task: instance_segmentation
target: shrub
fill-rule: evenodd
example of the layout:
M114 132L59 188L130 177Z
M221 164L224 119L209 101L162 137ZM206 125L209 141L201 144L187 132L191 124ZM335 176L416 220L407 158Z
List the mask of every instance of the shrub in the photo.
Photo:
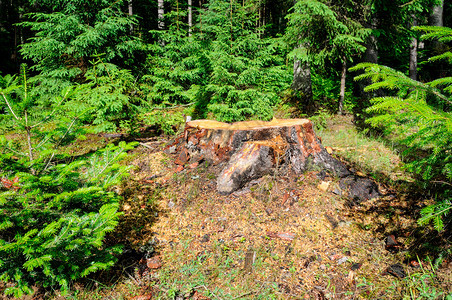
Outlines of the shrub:
M54 158L58 156L58 148L74 136L77 116L68 121L65 105L71 94L70 89L46 104L34 92L33 86L28 82L25 69L19 81L9 76L7 88L0 89L0 95L8 111L2 124L15 123L16 132L24 142L17 142L0 135L0 177L2 181L0 188L0 281L11 283L3 292L7 295L13 295L21 298L22 294L32 292L30 286L34 284L46 287L61 288L63 292L68 290L72 281L96 271L108 268L115 262L115 256L120 250L119 246L105 247L103 241L105 234L113 230L118 222L118 209L120 197L110 189L127 174L127 167L121 166L117 163L133 145L121 143L117 146L110 146L85 159L79 159L67 164L54 162Z

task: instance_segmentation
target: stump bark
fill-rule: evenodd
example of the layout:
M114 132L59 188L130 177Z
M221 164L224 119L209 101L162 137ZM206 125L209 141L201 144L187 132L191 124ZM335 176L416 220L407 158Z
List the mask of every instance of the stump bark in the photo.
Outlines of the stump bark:
M342 178L353 175L343 164L329 154L322 145L320 140L314 132L312 122L307 119L275 119L269 122L261 121L249 121L230 124L209 120L198 120L187 122L183 133L167 148L169 152L176 154L175 163L179 165L191 164L204 160L216 165L225 164L217 179L217 190L222 194L229 194L239 189L252 180L273 172L277 168L291 169L295 174L300 174L310 169L319 169L327 171L334 176Z

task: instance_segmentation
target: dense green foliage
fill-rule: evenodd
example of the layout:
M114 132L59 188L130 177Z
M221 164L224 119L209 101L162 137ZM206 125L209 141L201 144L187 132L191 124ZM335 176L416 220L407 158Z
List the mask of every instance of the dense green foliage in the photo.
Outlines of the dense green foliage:
M372 98L372 106L367 110L375 115L367 121L373 126L381 128L400 143L407 147L406 154L411 156L412 160L406 165L411 172L420 175L425 182L436 182L444 185L439 196L438 203L421 211L423 216L419 221L422 225L433 219L436 230L442 230L444 226L442 216L447 216L452 207L451 201L452 197L452 142L452 114L450 110L452 103L452 77L444 77L425 83L413 80L400 72L388 67L367 63L362 63L353 68L355 70L364 69L364 74L357 76L356 80L370 78L373 83L366 88L367 92L379 89L387 89L396 92L391 96ZM428 32L421 37L425 39L437 39L442 42L452 41L452 32L450 28L428 27L419 27L416 29ZM433 61L444 59L451 60L452 52L446 52L429 59Z
M306 0L296 1L296 3L293 8L293 12L287 16L289 20L286 34L286 38L294 50L290 53L292 57L296 57L301 60L309 61L311 65L323 67L325 63L334 60L340 60L353 61L353 57L365 52L364 41L370 32L359 23L339 15L335 12L326 4L320 1ZM307 45L300 48L298 45Z
M73 108L80 112L87 108L90 112L85 120L92 121L92 124L96 125L96 131L100 132L107 131L116 131L121 128L129 128L131 122L133 123L136 115L146 107L145 103L139 98L142 96L138 89L135 79L129 70L121 68L114 64L104 62L101 58L92 63L92 67L85 72L86 82L78 87L75 99L72 104Z
M105 234L113 230L118 222L118 209L120 197L114 192L110 190L112 186L117 185L127 172L128 167L120 166L118 162L133 145L128 145L123 142L116 146L110 146L98 152L87 159L80 159L67 164L55 163L58 147L76 137L75 124L80 114L73 112L74 116L69 123L70 111L64 106L70 102L71 93L69 89L49 103L42 103L42 99L35 95L33 85L28 81L24 67L20 80L9 77L3 78L6 87L0 90L0 95L9 112L4 116L2 124L14 124L15 133L27 138L25 143L0 136L0 178L2 178L2 188L0 192L0 281L16 283L4 290L5 294L19 297L24 293L32 292L31 285L36 284L46 287L58 286L66 292L72 282L93 272L111 267L116 260L115 255L121 250L117 245L107 247L103 246Z
M21 52L24 57L33 61L35 69L44 75L67 80L83 80L83 75L90 66L89 60L95 55L103 54L104 61L112 62L113 60L127 62L127 58L132 56L133 51L140 48L140 42L127 34L131 26L137 23L134 19L125 16L121 11L121 1L110 2L112 1L96 0L98 1L70 1L69 6L67 1L48 2L52 12L47 13L43 12L30 13L28 17L33 21L22 22L21 26L29 27L36 35L27 43L22 45Z
M219 120L230 122L250 118L271 119L273 112L272 108L280 101L279 94L288 87L291 79L284 60L284 47L278 38L265 38L260 35L260 28L255 27L256 12L251 5L233 1L213 0L207 4L209 9L201 10L199 17L203 21L190 36L178 27L179 23L172 25L168 31L162 33L152 46L148 64L152 68L148 71L152 74L145 77L150 87L149 100L153 103L169 105L195 102L195 113L197 117L205 117L210 113Z
M336 111L338 105L331 104L337 101L341 93L339 106L341 113L345 94L345 81L347 65L366 51L365 41L371 32L357 21L350 18L342 11L335 12L331 2L307 0L296 1L291 13L287 15L288 23L284 38L293 50L289 53L290 58L298 60L309 66L311 70L311 77L314 100L323 107ZM341 92L337 83L341 75L342 79ZM330 94L336 89L336 93Z

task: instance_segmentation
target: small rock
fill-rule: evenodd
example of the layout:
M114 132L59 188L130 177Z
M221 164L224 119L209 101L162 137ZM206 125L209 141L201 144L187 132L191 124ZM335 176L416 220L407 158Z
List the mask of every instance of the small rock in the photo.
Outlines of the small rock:
M362 265L362 263L353 263L350 269L353 271L358 270Z
M208 234L206 234L202 237L201 242L203 243L208 242L210 239L210 235Z
M335 261L333 260L337 260L343 258L343 255L339 254L333 254L335 255L331 255L329 258L329 259Z
M172 200L170 200L167 205L169 209L170 208L171 209L172 208L176 205L175 204Z
M342 190L337 186L336 185L332 191L332 193L333 193L337 195L342 196Z
M337 264L340 265L348 261L348 257L346 256L343 257L337 261Z
M199 162L195 162L189 165L190 170L191 169L195 169L197 166L198 168Z
M326 268L325 264L322 264L318 267L322 270L326 270Z
M394 235L390 235L386 237L385 242L385 249L389 251L394 252L398 251L401 247L401 246L396 240L395 236Z
M168 150L169 154L175 154L176 152L176 146L171 146Z
M352 175L354 176L348 176L340 180L339 185L341 190L347 193L347 196L352 202L348 204L351 206L357 205L366 200L372 199L380 196L381 195L378 190L378 186L373 181L368 178Z
M403 267L404 266L399 263L391 265L387 268L387 270L382 274L390 274L400 279L406 277L406 274Z

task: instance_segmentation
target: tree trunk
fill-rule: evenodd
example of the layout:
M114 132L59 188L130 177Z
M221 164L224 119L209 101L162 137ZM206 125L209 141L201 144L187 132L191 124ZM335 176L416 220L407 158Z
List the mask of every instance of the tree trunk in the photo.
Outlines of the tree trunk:
M344 114L343 108L345 96L346 77L347 67L347 62L345 57L343 58L341 75L340 88L339 107L339 114Z
M371 34L368 38L366 42L366 50L364 55L365 59L365 62L378 63L378 54L377 37L373 34ZM377 29L378 21L376 16L373 16L371 20L370 28L373 30Z
M300 93L302 107L305 113L310 114L315 111L315 107L313 101L312 87L311 78L310 64L307 62L303 62L296 58L294 59L293 76L292 89L296 92Z
M193 23L192 22L192 0L188 0L188 31L189 32L188 35L191 36Z
M365 109L370 106L369 99L382 95L381 91L379 90L372 92L365 92L365 87L372 83L370 79L361 80L357 83L359 88L361 100L353 107L354 119L355 123L359 126L365 126L365 121L367 118L368 114ZM366 41L366 50L362 59L363 62L378 63L378 42L377 38L374 34L370 34ZM371 22L366 27L372 30L376 30L378 26L378 17L374 14L369 17Z
M443 14L444 0L441 0L439 4L433 7L431 17L430 15L429 25L443 27Z
M339 178L340 193L356 202L375 197L380 195L374 182L366 178L354 175L340 162L331 156L322 145L320 140L315 134L311 121L306 119L275 120L270 122L256 121L241 122L229 124L208 120L198 120L187 122L184 132L171 144L166 149L167 153L175 154L175 162L181 170L185 165L194 168L203 160L212 164L213 170L221 170L217 177L217 191L222 194L229 194L240 189L255 179L268 174L279 175L296 176L310 170L324 170Z
M409 71L409 77L414 80L417 80L417 51L418 43L417 38L413 38L410 45L410 52Z
M187 122L183 136L179 137L171 147L175 147L170 151L179 153L175 163L181 165L190 164L204 160L216 165L224 163L225 165L217 180L217 188L220 193L227 194L239 189L248 182L254 179L270 173L278 166L286 170L290 169L297 174L301 174L306 170L314 166L327 170L339 177L343 177L351 173L341 163L329 155L314 132L311 121L304 119L292 119L288 120L274 120L270 122L256 121L241 122L230 124L207 120L199 120Z
M133 7L132 0L129 0L128 3L128 14L129 16L133 16ZM131 23L130 28L130 35L133 35L134 29L133 25Z

